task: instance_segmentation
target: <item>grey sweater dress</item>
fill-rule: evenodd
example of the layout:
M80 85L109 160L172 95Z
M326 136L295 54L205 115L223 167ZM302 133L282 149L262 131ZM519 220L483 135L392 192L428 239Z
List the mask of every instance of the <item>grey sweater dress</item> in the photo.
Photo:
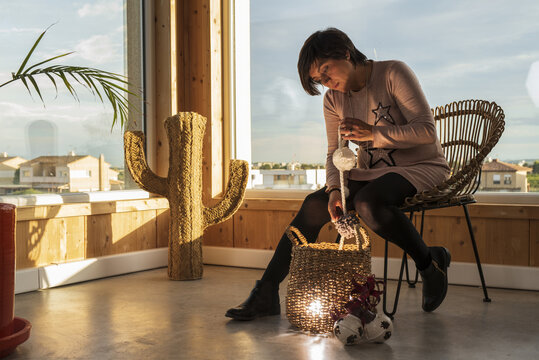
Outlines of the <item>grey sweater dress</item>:
M451 171L444 156L437 136L432 112L419 83L411 69L401 61L374 61L370 78L366 86L357 92L351 91L344 93L330 89L324 95L324 113L328 143L328 150L326 164L326 179L327 191L340 186L339 173L332 160L333 153L338 147L338 128L341 120L348 117L362 120L373 126L373 141L359 143L357 167L345 173L348 180L370 181L390 172L400 174L414 185L418 192L430 189L447 179Z

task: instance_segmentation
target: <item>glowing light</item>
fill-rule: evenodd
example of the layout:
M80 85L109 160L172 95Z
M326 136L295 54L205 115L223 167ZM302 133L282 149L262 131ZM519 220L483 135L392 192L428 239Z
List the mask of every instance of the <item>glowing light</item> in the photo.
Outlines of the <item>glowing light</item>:
M309 305L308 310L310 312L314 315L321 315L322 305L320 301L321 300L315 300Z

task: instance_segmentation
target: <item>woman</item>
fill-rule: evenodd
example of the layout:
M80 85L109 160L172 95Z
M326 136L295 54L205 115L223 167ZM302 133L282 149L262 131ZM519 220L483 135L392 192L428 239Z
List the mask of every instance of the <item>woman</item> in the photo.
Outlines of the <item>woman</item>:
M428 312L435 310L444 300L447 289L447 269L450 263L450 252L442 247L427 247L411 222L399 208L407 197L431 188L445 180L450 171L437 137L432 113L415 75L404 63L397 61L371 61L358 50L345 33L334 27L312 34L305 42L299 54L298 70L303 88L310 95L320 95L317 85L323 85L329 89L324 96L324 113L328 143L326 166L326 186L306 197L299 212L292 222L310 241L315 241L321 228L328 222L338 220L342 213L341 191L349 191L347 204L351 204L367 226L383 238L399 246L413 258L423 280L422 309ZM291 257L291 243L287 236L283 235L265 272L245 302L227 311L226 316L239 320L249 320L262 316L280 314L278 285L288 274ZM359 145L357 167L346 173L347 189L340 189L339 173L332 161L333 152L338 148L339 132L344 141L353 141Z

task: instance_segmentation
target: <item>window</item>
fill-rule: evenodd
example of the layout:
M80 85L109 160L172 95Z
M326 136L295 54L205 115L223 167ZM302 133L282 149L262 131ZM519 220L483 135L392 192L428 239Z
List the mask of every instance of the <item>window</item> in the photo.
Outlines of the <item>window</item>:
M250 80L241 90L243 102L250 95L250 111L242 110L247 120L236 117L237 122L246 121L249 125L240 128L236 123L236 129L251 129L249 139L236 135L237 141L250 147L243 158L252 163L289 163L296 162L324 166L327 148L322 107L322 96L312 97L306 94L300 84L296 69L298 53L305 39L314 31L332 26L342 29L371 60L397 59L405 61L415 72L432 107L464 99L483 99L496 102L503 108L507 119L520 119L507 122L505 132L490 155L511 164L526 162L530 168L539 157L539 124L536 120L539 106L539 55L532 45L539 30L536 11L525 11L521 9L537 9L536 0L526 0L517 7L510 3L501 3L494 7L486 0L470 3L463 0L434 2L425 0L412 3L401 1L384 1L373 4L362 2L343 2L328 9L326 1L294 2L279 0L269 2L236 0L236 56L242 60L241 77L250 68ZM238 14L246 9L250 14L249 24L245 25ZM496 191L484 184L485 191ZM241 87L242 81L236 81L236 88ZM532 186L530 191L537 191L537 187ZM239 33L238 24L243 24Z
M493 184L500 184L500 174L494 174L493 177Z
M46 107L41 102L37 93L32 90L32 99L20 80L0 89L0 121L2 128L0 135L0 151L6 155L0 158L0 167L5 159L19 159L16 168L22 170L23 177L13 176L10 184L0 183L0 194L34 194L42 192L75 192L89 190L127 189L136 185L118 179L118 173L124 174L123 132L118 123L111 132L113 115L109 102L102 103L87 90L68 77L74 85L80 101L73 99L61 81L57 79L58 91L57 97L54 85L45 75L40 78L36 76ZM142 0L87 0L82 2L29 0L22 2L4 2L2 6L2 19L0 23L0 84L10 80L10 74L17 69L41 32L53 23L29 60L30 65L63 53L74 51L71 55L53 61L47 64L84 66L127 75L134 89L142 89L141 24ZM131 121L137 117L137 126L142 128L143 96L129 98L140 109L129 113ZM106 177L105 181L96 188L92 175ZM75 184L69 181L68 174L79 181ZM100 162L100 155L104 155L104 162ZM30 169L34 170L32 178Z
M510 185L512 182L512 176L508 174L505 174L504 177L504 184L506 185Z

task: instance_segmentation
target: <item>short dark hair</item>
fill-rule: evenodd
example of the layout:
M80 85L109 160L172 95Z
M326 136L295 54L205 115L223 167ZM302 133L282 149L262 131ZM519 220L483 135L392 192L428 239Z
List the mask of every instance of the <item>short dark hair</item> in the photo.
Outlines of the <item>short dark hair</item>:
M327 28L327 29L315 32L306 40L300 52L298 62L298 71L302 86L307 93L311 95L319 95L320 93L316 83L311 77L309 72L313 63L317 61L329 59L346 59L349 53L350 59L354 66L366 63L367 57L356 48L348 36L343 32L335 28Z

